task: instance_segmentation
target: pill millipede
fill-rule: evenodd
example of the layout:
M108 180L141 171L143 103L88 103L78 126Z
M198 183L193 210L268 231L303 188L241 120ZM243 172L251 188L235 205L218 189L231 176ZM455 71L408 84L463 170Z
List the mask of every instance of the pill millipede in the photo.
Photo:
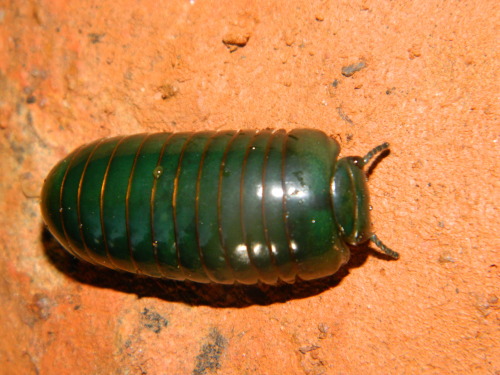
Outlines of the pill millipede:
M205 283L234 284L276 283L280 280L291 284L297 279L310 280L332 275L349 260L350 248L370 241L388 256L396 259L400 256L381 242L371 229L369 195L364 168L374 156L389 148L388 142L376 147L362 157L347 157L339 159L340 145L323 132L311 129L267 130L216 131L140 134L102 139L77 148L51 170L44 183L41 202L43 218L50 231L68 252L80 259L113 269L156 277Z

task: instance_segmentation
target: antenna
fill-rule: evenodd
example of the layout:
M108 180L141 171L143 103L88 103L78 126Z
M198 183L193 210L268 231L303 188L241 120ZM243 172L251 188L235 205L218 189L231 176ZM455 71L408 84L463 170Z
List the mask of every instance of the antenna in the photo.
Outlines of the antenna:
M389 148L390 146L388 142L386 142L374 148L365 155L362 160L362 165L359 167L362 167L366 165L374 156L385 150Z
M382 252L390 257L395 259L399 259L399 253L396 252L389 248L385 245L382 242L375 234L371 234L373 235L369 238Z

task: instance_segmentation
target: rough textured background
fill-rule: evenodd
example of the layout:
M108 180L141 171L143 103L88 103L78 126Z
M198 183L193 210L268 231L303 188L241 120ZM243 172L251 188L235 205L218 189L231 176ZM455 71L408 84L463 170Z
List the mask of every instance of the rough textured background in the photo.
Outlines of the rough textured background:
M82 2L59 0L0 0L0 261L0 373L11 374L391 374L500 374L499 179L499 9L497 1L314 1L99 0ZM268 127L314 127L328 132L341 143L343 156L361 154L385 140L392 144L391 152L375 169L370 179L375 229L385 242L401 253L400 261L390 261L367 248L357 251L346 269L327 279L281 287L225 287L154 281L96 268L71 259L44 230L39 210L39 189L51 166L76 146L99 137L135 132ZM361 62L366 66L349 78L342 75L342 67Z

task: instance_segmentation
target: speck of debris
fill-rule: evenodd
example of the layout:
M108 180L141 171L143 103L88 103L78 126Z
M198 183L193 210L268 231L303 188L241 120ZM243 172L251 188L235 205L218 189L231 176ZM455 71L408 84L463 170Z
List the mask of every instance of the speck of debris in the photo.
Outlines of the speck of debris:
M363 61L360 62L355 64L352 64L344 67L342 67L342 75L346 76L344 77L349 77L353 75L357 72L365 68L366 67L366 63Z
M158 90L161 94L161 96L162 100L166 100L174 96L179 92L179 88L177 86L170 84L165 84L159 87L158 86Z
M31 76L37 78L46 79L47 77L47 73L45 70L41 69L40 69L35 68L30 71Z
M28 171L21 174L20 177L21 186L21 190L23 194L26 198L39 198L41 189L40 184L39 178L36 177L32 172Z
M340 81L336 79L331 83L331 85L332 87L337 88L340 83Z
M494 305L498 303L499 299L497 296L492 294L488 296L488 301L487 299L488 304L490 304Z
M28 104L32 104L36 102L36 97L33 95L29 95L26 100L27 105Z
M221 357L223 352L227 345L227 340L220 333L217 328L213 328L209 334L207 340L208 342L202 345L200 352L196 358L196 365L193 371L192 375L202 375L207 374L207 371L214 372L221 368Z
M309 346L304 346L300 348L299 347L299 351L303 354L307 354L305 353L310 352L316 350L320 348L320 346L314 345L307 345Z
M343 110L342 107L337 107L337 111L339 115L343 120L352 125L353 123L353 122L347 115Z
M284 37L285 43L288 47L292 46L294 44L295 40L295 35L289 32L286 32Z
M238 48L246 46L250 37L250 35L251 34L247 33L232 32L225 35L222 40L231 53L237 50Z
M443 252L440 256L438 260L438 262L442 264L445 263L454 263L455 261L451 255L447 252Z
M324 324L325 323L321 323L318 325L318 329L320 332L319 336L318 338L322 340L327 338L329 329L328 325Z
M396 90L395 87L391 87L393 88L390 88L386 90L386 94L389 95L391 94Z
M133 78L133 73L129 70L127 70L124 74L124 76L123 74L124 79L128 80L132 80Z
M40 293L38 293L33 296L32 301L28 306L28 314L22 314L22 318L25 324L26 324L30 327L33 327L35 323L41 320L45 321L48 320L51 314L51 311L55 304L56 303L48 298L50 297Z
M106 34L104 33L89 33L88 36L92 44L100 43Z
M168 320L158 313L154 311L150 311L149 309L145 308L141 314L141 323L143 326L157 334L161 332L162 329L168 326Z
M416 58L421 56L421 52L419 47L418 46L414 46L408 49L409 59L412 60Z

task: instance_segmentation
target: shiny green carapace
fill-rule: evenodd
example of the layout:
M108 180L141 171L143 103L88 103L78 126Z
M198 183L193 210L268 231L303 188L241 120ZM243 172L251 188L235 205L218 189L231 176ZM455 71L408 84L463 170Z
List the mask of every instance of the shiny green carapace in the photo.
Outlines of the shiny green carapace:
M349 245L358 245L370 240L389 256L397 258L397 254L383 245L371 231L368 192L363 168L374 155L389 147L386 143L370 151L364 158L349 157L338 160L339 144L320 130L300 129L288 132L279 130L141 134L104 139L78 148L55 166L46 178L42 193L42 214L50 231L68 252L81 259L111 268L163 278L201 282L254 284L260 282L274 284L280 279L286 282L315 279L333 274L349 260Z

